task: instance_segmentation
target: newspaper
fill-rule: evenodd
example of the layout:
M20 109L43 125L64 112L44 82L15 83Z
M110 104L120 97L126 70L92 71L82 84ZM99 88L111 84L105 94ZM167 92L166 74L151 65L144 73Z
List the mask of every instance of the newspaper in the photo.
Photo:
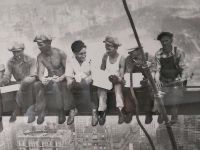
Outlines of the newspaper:
M92 72L93 85L95 86L109 90L113 89L112 88L112 84L109 80L109 76L112 75L107 72L99 69L93 69Z
M13 84L15 85L10 85L2 87L0 87L0 91L2 94L5 93L16 91L18 91L20 87L20 84Z
M141 87L140 81L142 81L144 76L143 77L142 73L134 73L132 74L133 80L133 87ZM124 75L125 83L125 87L130 87L130 75L131 74L127 73Z

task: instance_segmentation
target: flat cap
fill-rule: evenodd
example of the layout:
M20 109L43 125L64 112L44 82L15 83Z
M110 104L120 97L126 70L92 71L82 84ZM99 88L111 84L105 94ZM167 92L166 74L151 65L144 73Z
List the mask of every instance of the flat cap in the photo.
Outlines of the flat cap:
M52 41L52 37L48 35L42 34L38 35L37 35L34 40L34 42L39 42Z
M136 47L134 48L126 49L128 50L128 54L132 53L132 52L141 50L141 48L140 47Z
M159 40L160 41L163 36L167 36L171 38L173 38L173 34L169 32L162 32L157 36L157 40Z
M14 42L10 48L7 49L10 51L20 51L25 49L25 47L23 43Z
M121 46L121 45L116 37L106 36L105 40L103 41L104 43L116 46Z

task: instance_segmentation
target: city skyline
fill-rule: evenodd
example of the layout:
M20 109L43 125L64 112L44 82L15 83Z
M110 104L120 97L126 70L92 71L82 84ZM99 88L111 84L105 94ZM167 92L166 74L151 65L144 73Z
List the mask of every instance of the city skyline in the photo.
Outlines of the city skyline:
M90 125L91 117L89 116L77 116L73 125L69 126L65 123L61 125L57 124L57 117L47 117L43 125L37 125L36 123L28 124L26 122L26 118L21 117L13 124L9 123L9 117L3 117L4 125L6 125L6 129L0 133L0 150L27 150L28 147L31 150L60 150L64 149L77 150L98 150L102 149L111 150L149 150L151 149L147 139L141 129L138 125L134 117L132 122L130 124L126 124L118 125L116 116L108 116L106 124L103 126L99 126L93 127ZM200 129L199 127L200 123L199 116L179 116L179 122L173 126L172 126L175 136L178 145L181 150L191 150L198 149L200 136ZM144 116L140 116L141 120L144 126L149 133L156 146L157 150L165 150L166 145L170 143L166 129L165 124L159 125L157 122L157 116L154 116L153 121L150 125L144 125ZM171 150L170 149L169 145L167 150Z

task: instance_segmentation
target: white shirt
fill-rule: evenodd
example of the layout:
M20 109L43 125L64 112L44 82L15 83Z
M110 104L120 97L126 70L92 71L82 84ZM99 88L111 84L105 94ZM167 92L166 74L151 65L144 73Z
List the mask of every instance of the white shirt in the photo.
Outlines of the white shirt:
M75 78L76 81L79 82L81 81L81 79L85 78L91 75L91 60L87 60L86 58L86 62L85 60L82 64L79 64L79 63L75 57L73 57L71 61L66 62L66 66L65 75L69 77Z
M119 67L121 56L122 55L119 55L115 63L111 64L109 60L109 56L107 59L105 72L106 71L110 73L110 74L119 76Z

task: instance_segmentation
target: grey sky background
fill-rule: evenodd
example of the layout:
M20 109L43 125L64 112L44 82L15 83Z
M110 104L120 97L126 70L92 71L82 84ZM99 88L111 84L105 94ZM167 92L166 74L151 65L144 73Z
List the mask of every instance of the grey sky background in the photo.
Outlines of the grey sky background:
M26 47L26 53L35 57L39 52L36 43L33 43L34 36L39 33L46 33L51 35L54 39L52 45L62 49L68 54L71 54L70 46L73 41L79 39L83 40L86 44L88 48L88 55L95 60L95 61L98 66L101 60L100 56L105 52L104 44L102 42L107 34L117 37L122 44L119 50L121 53L126 54L126 49L137 46L125 12L121 0L50 0L9 0L11 1L2 0L0 6L0 43L1 53L0 60L6 62L8 58L12 56L10 52L6 49L11 46L13 41L23 41ZM150 0L127 0L142 43L145 50L146 51L153 55L160 47L160 43L156 40L156 37L159 32L164 30L173 32L178 40L178 45L187 45L180 48L186 49L187 53L193 57L193 55L198 56L200 52L199 47L198 24L199 26L198 18L200 11L200 2L197 0ZM180 40L185 41L186 39L189 44L181 44Z
M0 61L6 64L6 62L13 54L7 50L15 40L25 44L25 52L35 58L39 52L36 43L33 42L34 36L41 33L50 34L53 38L52 45L61 49L66 52L69 59L72 54L70 46L74 40L83 40L87 46L88 57L93 59L93 64L95 67L99 67L101 62L101 56L105 53L105 49L103 41L107 35L109 35L117 37L122 45L118 51L127 56L127 49L137 46L130 24L123 7L122 0L41 0L1 0L0 7L0 46L1 50ZM162 31L169 31L174 33L174 43L186 53L187 62L193 72L198 75L195 80L200 80L199 76L200 72L199 61L200 63L200 20L200 0L140 0L127 0L128 5L135 23L144 50L152 55L160 48L160 42L156 40L157 35Z

